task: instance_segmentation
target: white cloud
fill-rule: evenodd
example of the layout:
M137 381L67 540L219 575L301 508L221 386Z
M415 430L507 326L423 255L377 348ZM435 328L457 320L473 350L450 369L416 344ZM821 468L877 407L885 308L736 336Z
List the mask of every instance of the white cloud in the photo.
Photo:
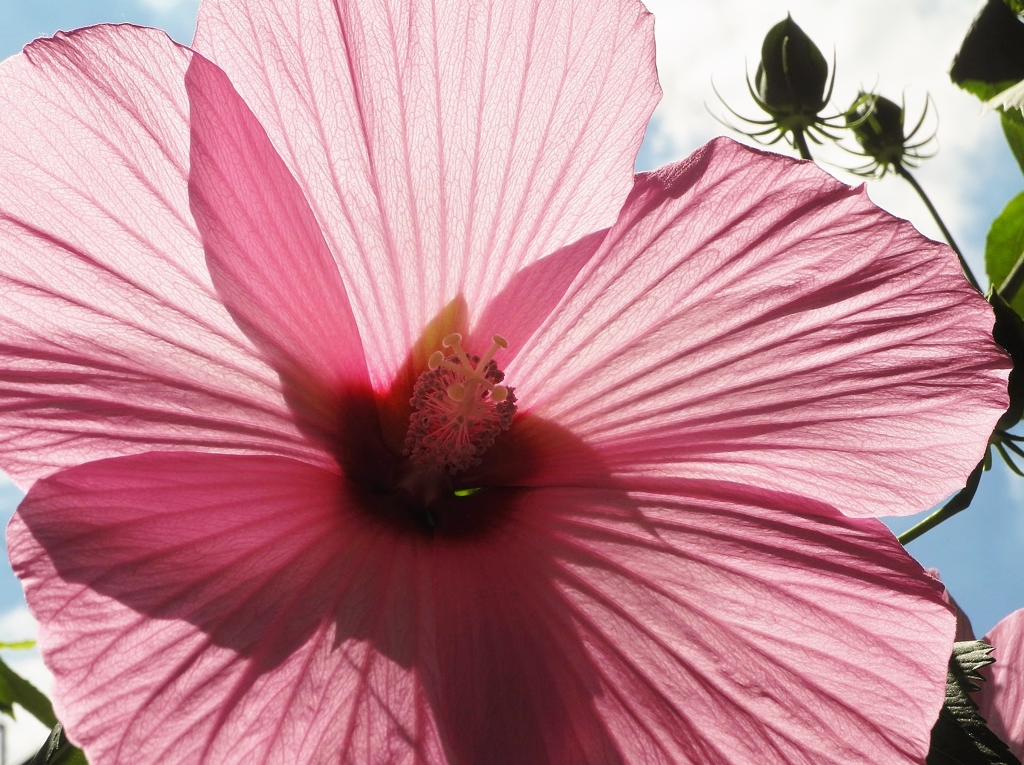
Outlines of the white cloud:
M48 735L48 729L19 707L15 707L16 720L4 716L1 723L5 730L8 762L22 762L38 750ZM37 649L4 651L3 658L12 669L49 695L52 685L52 675L45 667ZM37 631L36 623L25 606L19 606L0 615L0 642L14 642L35 638Z
M917 175L977 270L982 272L981 255L986 224L1019 187L1021 179L1005 146L996 114L981 115L980 103L951 84L947 72L971 21L981 6L974 0L859 0L855 3L817 0L710 1L646 0L656 19L659 71L665 96L655 115L657 121L651 139L664 156L682 156L716 134L732 134L709 115L703 103L718 115L726 111L712 92L711 79L730 106L749 117L763 117L747 93L744 77L755 70L764 33L789 12L830 60L835 49L837 73L833 102L840 109L850 105L860 87L875 88L897 102L905 91L912 114L930 93L938 112L939 155L925 163ZM869 193L878 204L914 222L920 230L937 239L940 233L920 201L902 180L894 178L869 185ZM855 158L823 153L823 157L848 163ZM1007 190L986 188L996 175ZM834 174L853 184L858 180L835 169Z

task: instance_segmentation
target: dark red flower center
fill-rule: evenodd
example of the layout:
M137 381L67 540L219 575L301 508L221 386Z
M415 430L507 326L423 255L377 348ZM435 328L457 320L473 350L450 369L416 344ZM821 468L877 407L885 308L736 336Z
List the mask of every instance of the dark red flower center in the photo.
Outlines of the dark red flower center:
M506 502L501 499L504 471L493 472L490 459L484 459L504 430L509 430L516 414L516 398L512 388L503 384L504 375L493 357L509 344L500 336L494 335L490 349L481 357L464 351L461 334L451 332L440 342L445 351L435 351L405 397L409 404L408 424L401 453L396 453L397 444L387 437L377 439L378 428L369 426L361 405L353 409L355 416L345 417L340 429L339 460L361 506L371 515L391 526L398 525L416 533L453 535L476 534L500 521ZM530 460L514 459L513 472Z

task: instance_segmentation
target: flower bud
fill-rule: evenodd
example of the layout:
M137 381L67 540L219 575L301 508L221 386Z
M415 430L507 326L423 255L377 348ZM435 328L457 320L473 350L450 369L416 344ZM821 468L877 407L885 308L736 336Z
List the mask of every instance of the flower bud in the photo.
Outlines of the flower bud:
M904 130L904 108L892 101L881 96L860 93L857 100L847 113L846 119L864 153L878 162L880 166L894 165L901 162L906 152L906 138Z
M762 56L755 77L756 93L762 106L781 127L792 130L803 130L815 123L817 116L827 103L828 65L818 48L788 14L786 19L772 27L767 34L762 45Z

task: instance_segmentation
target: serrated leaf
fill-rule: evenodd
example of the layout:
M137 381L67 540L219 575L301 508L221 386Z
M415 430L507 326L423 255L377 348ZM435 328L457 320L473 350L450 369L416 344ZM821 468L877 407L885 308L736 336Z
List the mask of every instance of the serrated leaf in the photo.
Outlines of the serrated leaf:
M1024 171L1024 114L1019 109L1013 108L1001 112L1001 124L1008 144L1023 173Z
M948 667L945 703L932 730L930 750L926 760L926 765L1022 765L1003 741L990 731L969 693L978 690L977 683L983 680L977 669L992 662L992 647L982 641L955 642Z
M9 699L11 703L17 703L50 729L58 723L55 716L49 699L31 683L12 670L4 661L0 658L0 687L6 687L9 693Z
M61 724L57 723L53 727L47 740L39 751L31 760L27 761L24 765L89 765L83 752L72 744L66 737Z
M950 75L953 82L987 101L1011 84L1024 80L1024 22L1001 0L989 0L973 22L953 62ZM992 93L993 86L1000 86Z
M981 640L961 641L954 643L947 680L947 691L946 695L947 705L951 703L951 695L959 699L958 689L962 688L969 692L975 692L981 688L976 684L985 680L978 670L983 667L992 664L995 660L991 655L993 647L989 644Z

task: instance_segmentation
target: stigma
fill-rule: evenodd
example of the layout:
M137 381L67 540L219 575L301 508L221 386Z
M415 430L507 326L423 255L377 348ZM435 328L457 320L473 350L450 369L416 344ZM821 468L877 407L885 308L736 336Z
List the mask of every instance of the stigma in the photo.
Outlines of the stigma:
M417 467L430 471L448 470L453 475L479 463L498 435L509 428L516 410L516 399L512 388L501 384L505 377L494 360L497 350L509 347L507 341L499 335L493 335L491 348L481 357L468 355L461 346L461 334L453 333L443 338L442 345L448 352L437 350L428 359L428 368L417 380L411 400L412 411L403 451Z

